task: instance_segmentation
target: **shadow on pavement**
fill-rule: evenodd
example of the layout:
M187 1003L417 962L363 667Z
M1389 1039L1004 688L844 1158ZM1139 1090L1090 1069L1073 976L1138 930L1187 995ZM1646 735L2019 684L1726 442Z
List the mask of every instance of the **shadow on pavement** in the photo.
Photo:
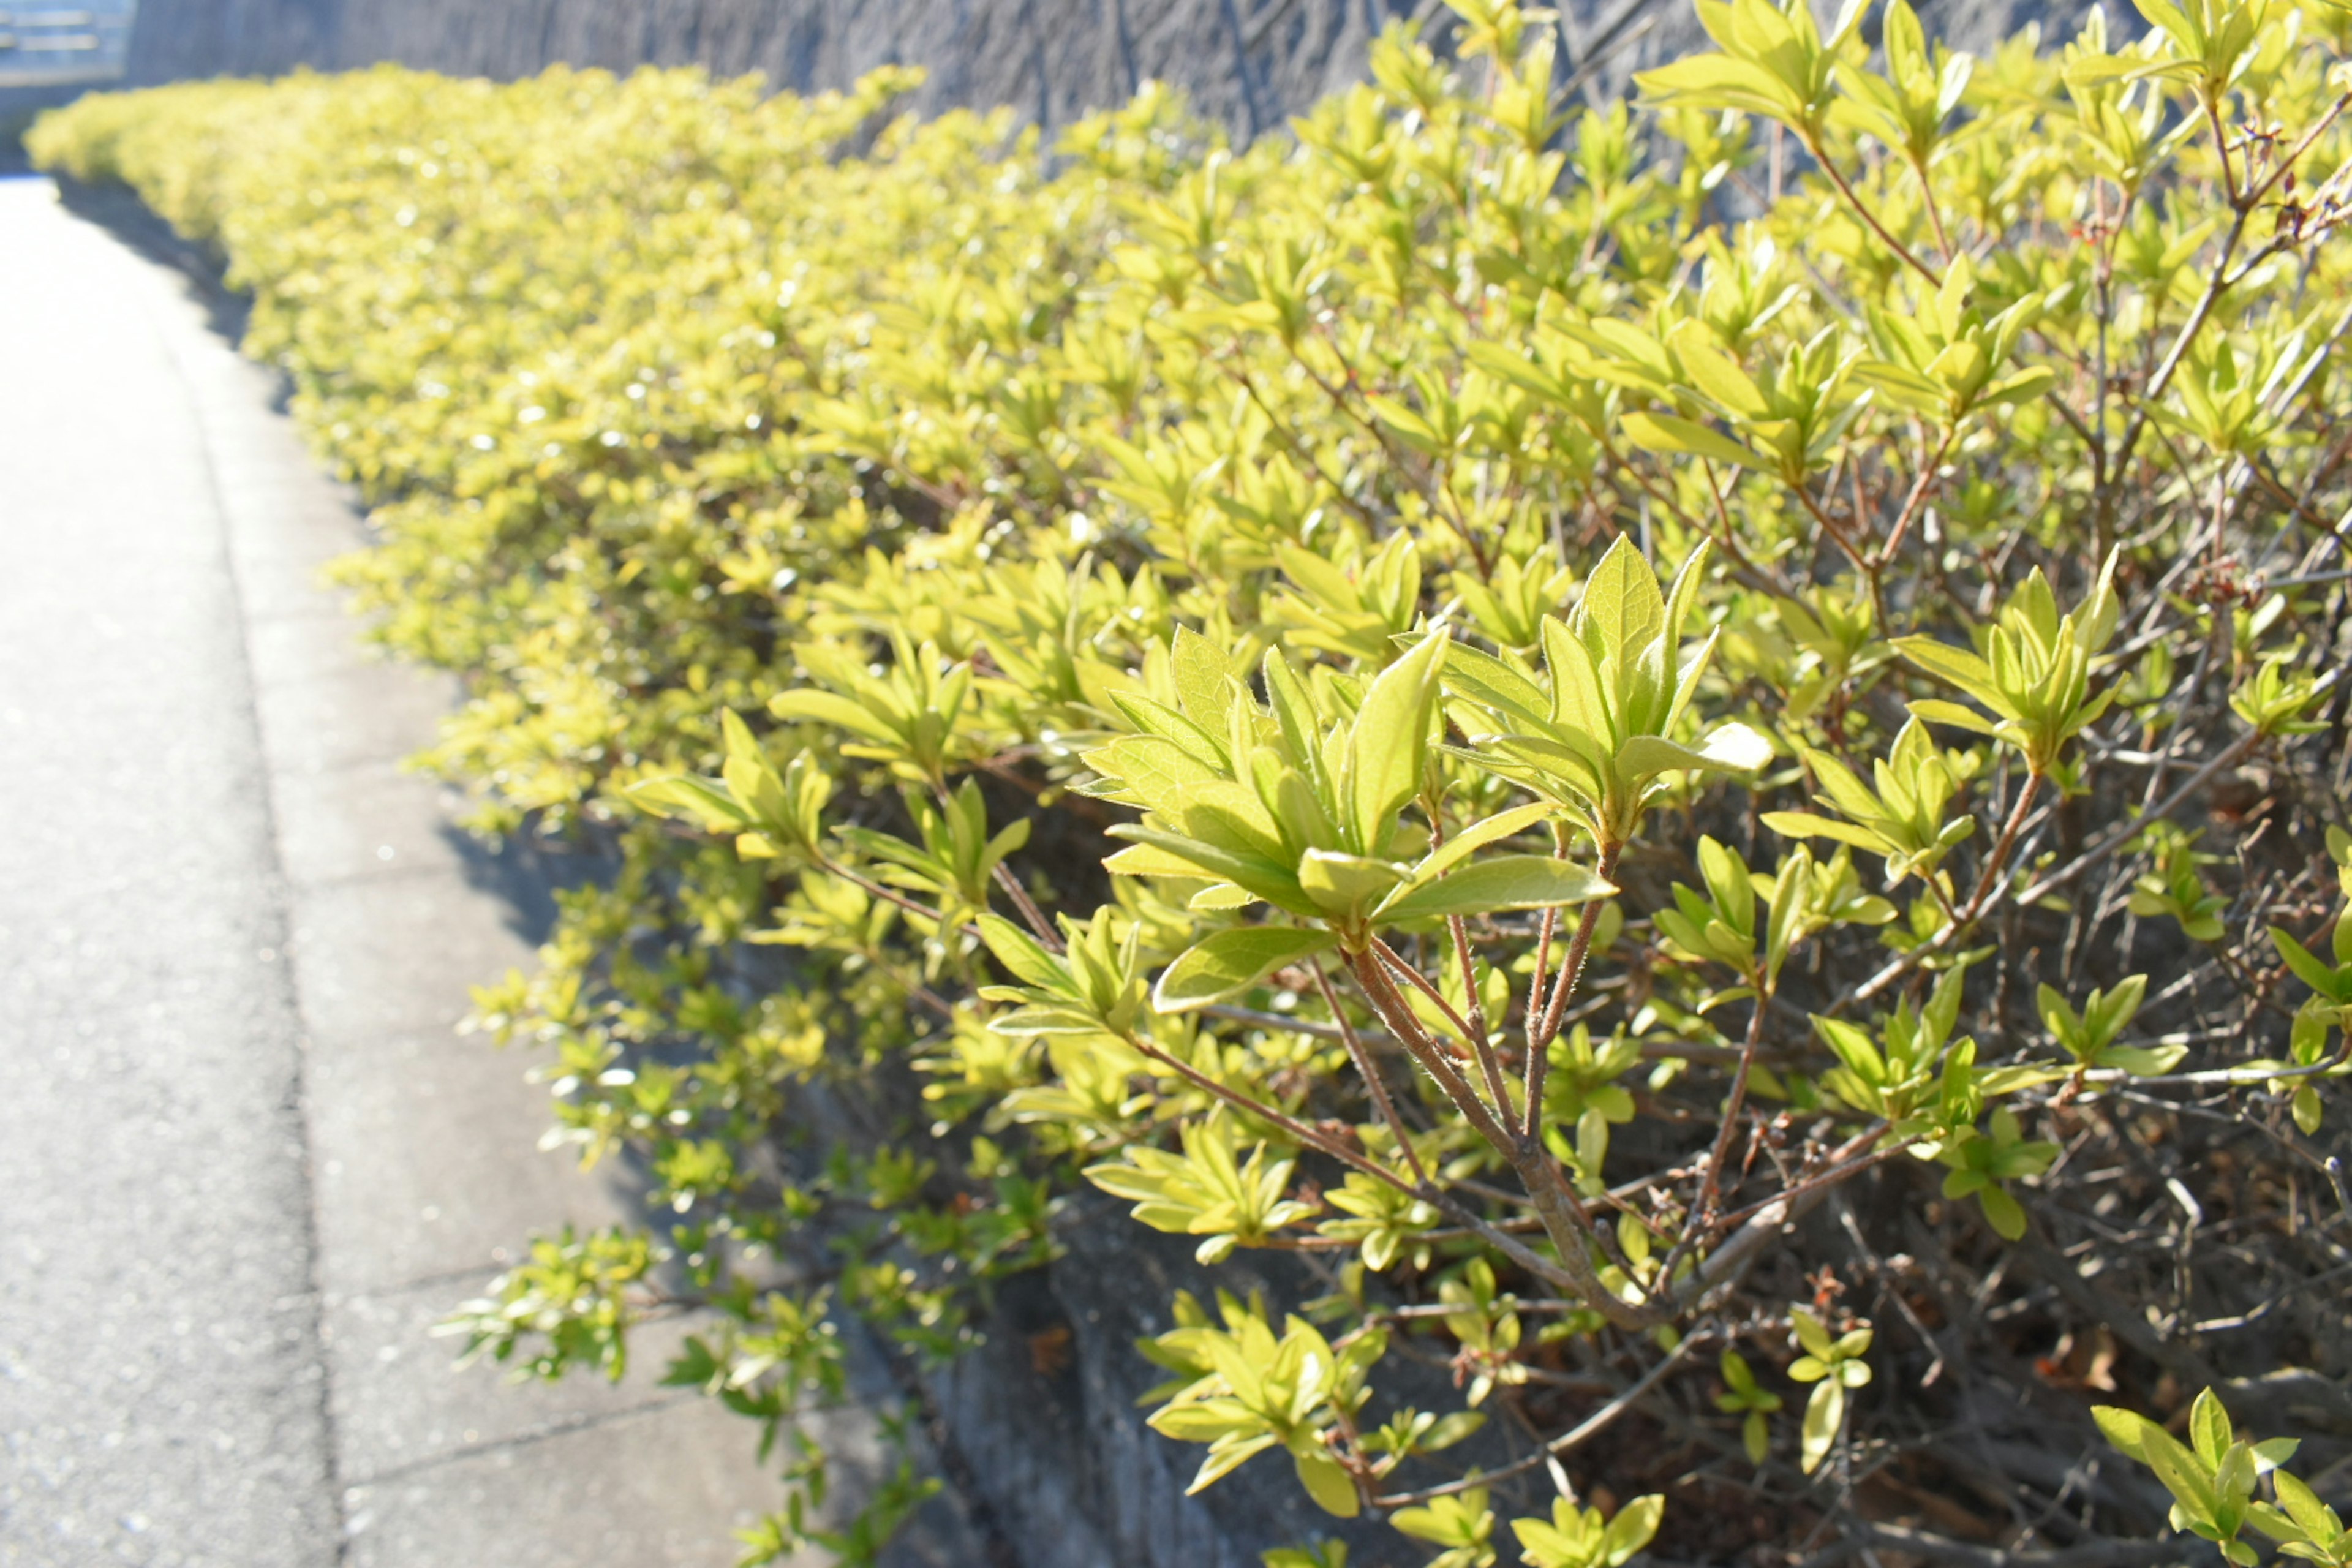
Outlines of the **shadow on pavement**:
M91 185L63 176L53 176L66 209L102 227L142 256L183 273L207 311L207 325L235 345L242 342L252 309L250 296L228 287L223 279L224 261L206 247L183 237L126 186Z
M594 847L549 840L526 832L490 841L452 823L443 826L442 836L458 858L469 884L503 903L509 930L536 946L551 936L558 912L556 893L606 879L618 869L617 858ZM211 247L181 236L127 186L89 184L59 176L54 179L66 209L98 226L142 256L179 273L205 310L208 328L234 345L241 345L252 313L252 297L225 282L224 259ZM272 397L273 410L285 413L291 389L281 375ZM366 542L363 520L354 513L352 547L362 548ZM362 635L362 624L353 618L353 636Z

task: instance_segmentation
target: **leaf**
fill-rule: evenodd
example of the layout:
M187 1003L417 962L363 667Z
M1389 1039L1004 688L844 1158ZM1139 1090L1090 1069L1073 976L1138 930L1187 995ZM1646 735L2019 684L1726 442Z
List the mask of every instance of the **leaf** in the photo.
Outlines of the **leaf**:
M1664 619L1665 662L1669 671L1675 671L1683 628L1697 598L1711 543L1703 537L1693 545L1668 587ZM1696 663L1704 665L1706 649Z
M1589 579L1579 610L1579 617L1599 632L1603 647L1622 669L1630 663L1631 656L1664 629L1664 602L1654 574L1628 534L1620 533Z
M2058 1081L2071 1076L2073 1068L2066 1066L2019 1064L1982 1070L1977 1080L1978 1090L1988 1098L1998 1097L2045 1083Z
M1863 1082L1874 1088L1884 1088L1887 1078L1887 1066L1872 1037L1862 1028L1845 1021L1815 1016L1812 1021L1816 1030L1844 1066Z
M1369 402L1376 416L1415 449L1433 457L1443 453L1446 448L1437 431L1423 416L1395 399L1384 396L1373 396Z
M896 746L903 741L898 731L875 711L845 696L818 688L801 688L775 694L767 704L772 716L786 721L808 721L829 724L880 743Z
M2014 1242L2021 1238L2026 1231L2026 1215L2015 1198L1998 1184L1990 1184L1979 1190L1977 1196L1988 1221L1995 1232L2004 1239Z
M1778 869L1766 924L1767 993L1777 984L1778 973L1798 935L1798 922L1807 911L1806 896L1811 891L1812 864L1810 851L1801 846Z
M1673 770L1706 771L1711 766L1707 759L1697 751L1654 735L1635 735L1628 738L1617 748L1616 760L1624 773L1637 779Z
M1217 776L1224 758L1221 737L1178 710L1149 698L1132 692L1115 691L1109 696L1113 706L1137 728L1142 737L1166 743L1212 776ZM1132 740L1120 742L1113 751L1124 760L1136 742ZM1190 771L1178 762L1179 776L1192 776Z
M1444 669L1444 685L1452 694L1519 721L1522 726L1545 722L1550 711L1550 699L1539 687L1502 660L1460 643L1450 644ZM1548 618L1548 626L1559 626L1558 620Z
M1635 80L1645 99L1657 105L1681 105L1700 109L1726 109L1793 121L1801 108L1786 87L1762 68L1722 54L1697 54L1675 60L1658 68L1636 74Z
M1909 711L1920 720L1963 729L1972 732L1990 735L1997 732L1998 725L1975 710L1949 701L1933 699L1914 700L1908 704Z
M1349 1475L1335 1459L1325 1454L1301 1454L1294 1457L1297 1477L1315 1502L1327 1512L1340 1518L1355 1519L1360 1509L1360 1498Z
M1350 807L1358 850L1367 854L1378 854L1394 816L1422 787L1431 714L1451 637L1443 629L1433 633L1381 673L1366 694L1350 741Z
M1273 972L1331 947L1335 940L1328 931L1278 926L1253 926L1221 931L1204 939L1179 957L1162 974L1153 993L1154 1006L1162 1013L1177 1013L1216 1003L1250 989Z
M1817 1384L1804 1411L1801 1435L1801 1471L1810 1476L1828 1457L1842 1426L1844 1409L1844 1386L1839 1380L1832 1376Z
M1462 828L1416 867L1411 885L1418 886L1452 868L1477 847L1515 835L1538 823L1558 815L1558 807L1545 801L1510 809Z
M1765 466L1767 459L1742 444L1702 424L1678 416L1634 412L1624 415L1621 422L1627 439L1643 450L1696 456L1735 466L1751 468Z
M1196 1495L1255 1455L1276 1446L1278 1440L1272 1433L1260 1433L1255 1436L1228 1447L1222 1442L1213 1447L1187 1489L1185 1496ZM1157 1430L1164 1418L1173 1417L1189 1407L1177 1405L1152 1417L1150 1423Z
M2218 1500L2213 1491L2213 1470L2196 1454L2152 1423L2142 1424L2140 1458L2149 1466L2191 1519L2210 1522L2213 1520Z
M1000 915L983 911L977 919L982 940L990 952L1007 971L1030 986L1066 994L1071 991L1067 973L1032 935Z
M1691 385L1706 397L1738 419L1754 419L1765 416L1769 405L1754 382L1731 356L1715 344L1712 330L1697 319L1687 319L1676 326L1668 339Z
M1804 812L1777 811L1763 814L1759 820L1779 834L1790 838L1825 837L1884 856L1896 850L1883 836L1868 828Z
M1176 813L1199 787L1225 776L1222 766L1197 742L1181 742L1155 733L1124 737L1087 755L1087 764L1116 782L1115 797L1157 811Z
M1192 839L1131 824L1113 827L1111 836L1130 839L1198 868L1192 875L1202 880L1234 882L1294 912L1311 912L1312 907L1300 897L1295 873L1258 856L1219 847Z
M1720 771L1753 772L1767 766L1776 755L1770 741L1763 733L1744 723L1734 721L1718 726L1703 739L1697 750L1708 767Z
M1604 1562L1612 1568L1625 1562L1654 1540L1663 1518L1664 1500L1661 1494L1651 1494L1637 1498L1624 1505L1611 1522L1604 1537Z
M1298 872L1299 884L1321 911L1330 915L1352 918L1388 895L1405 879L1405 868L1395 862L1312 848L1301 858Z
M2295 1525L2312 1535L2332 1537L2340 1532L2340 1522L2309 1486L2294 1476L2282 1470L2273 1472L2273 1479L2280 1502Z
M1196 880L1213 879L1212 874L1194 863L1154 845L1135 843L1104 858L1103 867L1113 874Z
M1928 673L1948 681L1973 696L1998 700L1999 692L1990 666L1979 655L1925 636L1910 636L1894 639L1893 645L1905 658Z
M751 819L728 793L709 781L690 776L679 775L644 780L623 792L632 803L654 815L667 817L690 817L698 819L708 832L740 831Z
M1942 384L1911 369L1886 361L1871 360L1857 363L1853 373L1856 379L1905 407L1931 416L1944 414L1948 408L1948 397Z
M1375 911L1382 921L1401 921L1457 914L1466 915L1581 904L1614 895L1618 888L1588 868L1567 860L1539 856L1503 856L1472 864L1441 879L1402 891Z
M1467 358L1480 370L1549 403L1561 404L1568 388L1543 365L1502 344L1487 341L1475 341L1467 346Z
M2334 969L2321 961L2284 928L2273 925L2269 930L2274 947L2290 970L2315 993L2332 999L2342 1000Z
M2146 1419L2134 1412L2116 1406L2095 1405L2092 1412L2095 1422L2111 1445L2130 1458L2144 1460L2144 1443L2143 1429L2147 1424Z
M2095 1058L2095 1066L2119 1069L2137 1077L2157 1077L2171 1072L2186 1057L2189 1048L2184 1046L2148 1047L2131 1047L2116 1046L2104 1048Z
M2192 1404L2189 1425L2190 1436L2196 1451L2208 1466L2219 1466L2235 1436L2230 1418L2217 1396L2209 1388L2200 1392Z
M1179 625L1171 644L1172 674L1185 717L1213 736L1225 731L1235 693L1227 659L1210 640L1187 626Z
M1769 763L1774 754L1769 740L1748 725L1734 722L1719 726L1693 749L1654 735L1633 735L1621 744L1616 752L1617 761L1625 773L1638 779L1671 770L1751 773Z

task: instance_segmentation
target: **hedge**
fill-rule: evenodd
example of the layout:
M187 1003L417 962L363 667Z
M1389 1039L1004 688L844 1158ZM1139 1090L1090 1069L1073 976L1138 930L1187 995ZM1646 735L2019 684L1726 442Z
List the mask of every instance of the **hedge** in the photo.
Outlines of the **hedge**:
M1635 101L1591 103L1548 14L1458 0L1430 39L1391 29L1358 86L1255 146L1233 148L1157 89L1047 142L1007 115L890 119L904 72L812 99L673 71L462 82L394 68L89 98L34 128L35 158L80 181L124 180L254 293L249 351L286 371L303 427L370 501L375 543L343 568L392 649L463 673L470 694L429 761L473 790L483 831L593 841L618 869L566 896L541 967L481 991L482 1022L541 1054L562 1141L640 1162L673 1225L550 1237L458 1321L476 1349L543 1374L623 1367L633 1320L689 1299L713 1319L669 1370L778 1433L842 1377L844 1313L923 1363L968 1349L996 1282L1049 1263L1108 1194L1216 1269L1238 1248L1284 1253L1299 1298L1171 1301L1150 1426L1203 1454L1195 1491L1243 1464L1287 1465L1340 1535L1266 1545L1276 1568L1342 1563L1350 1540L1462 1568L1902 1553L1917 1562L2144 1562L2168 1522L2249 1563L2262 1549L2352 1563L2326 1494L2352 1432L2341 1274L2352 1231L2333 1086L2352 1063L2351 773L2346 211L2352 13L2325 1L2137 0L2147 34L2021 35L1977 61L1930 42L1903 0L1819 25L1800 0L1697 0L1715 48L1641 75ZM929 1483L907 1468L852 1522L819 1529L824 1456L803 1451L748 1563L819 1542L866 1562Z

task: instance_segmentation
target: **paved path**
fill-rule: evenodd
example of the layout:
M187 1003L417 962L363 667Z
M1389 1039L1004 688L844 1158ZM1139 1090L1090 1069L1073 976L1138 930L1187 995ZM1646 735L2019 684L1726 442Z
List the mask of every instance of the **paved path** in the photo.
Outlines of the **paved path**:
M731 1531L780 1495L753 1460L751 1428L703 1400L653 1385L662 1346L644 1345L630 1385L509 1389L487 1367L452 1374L449 1344L424 1334L533 1230L612 1220L624 1202L533 1146L547 1112L522 1059L453 1034L470 985L531 961L480 860L447 826L436 786L398 771L452 697L445 683L366 658L316 572L358 541L352 511L268 407L269 382L211 331L183 279L61 208L47 181L0 179L0 1566L208 1565L212 1568L626 1568L733 1563Z

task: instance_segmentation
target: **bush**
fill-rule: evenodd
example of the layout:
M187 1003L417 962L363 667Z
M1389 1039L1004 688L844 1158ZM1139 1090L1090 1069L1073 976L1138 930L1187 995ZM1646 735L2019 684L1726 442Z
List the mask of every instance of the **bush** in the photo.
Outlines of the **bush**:
M883 123L903 76L805 100L672 71L471 84L394 70L91 99L36 128L35 156L81 179L126 178L256 291L251 349L287 369L302 422L373 503L377 544L346 569L394 649L464 672L472 693L431 760L477 790L487 831L592 837L618 857L613 879L568 895L542 970L481 993L483 1021L545 1053L562 1139L639 1159L677 1221L658 1236L553 1237L458 1323L499 1358L618 1370L632 1314L688 1297L718 1318L673 1370L768 1426L840 1377L836 1313L862 1315L915 1359L957 1354L994 1281L1052 1260L1099 1188L1216 1266L1240 1247L1288 1254L1300 1300L1173 1301L1152 1426L1205 1454L1195 1489L1274 1449L1330 1515L1380 1517L1455 1568L1787 1551L1989 1562L1971 1542L2083 1547L2159 1531L2164 1509L2097 1457L2099 1424L2179 1500L2171 1521L2251 1562L2260 1535L2326 1562L2351 1551L2318 1496L2352 1431L2340 1275L2352 1215L2328 1105L2352 1011L2346 427L2346 12L2333 5L2143 0L2145 39L2019 37L1984 61L1930 47L1903 0L1821 31L1802 5L1699 0L1717 48L1641 77L1641 100L1577 110L1550 26L1506 0L1454 0L1453 58L1391 31L1359 86L1259 145L1232 149L1156 90L1045 145L1000 114ZM802 1456L796 1499L751 1542L764 1562L803 1538L823 1456ZM833 1545L861 1558L921 1489L908 1474ZM2305 1488L2226 1412L2306 1441ZM1415 1364L1450 1373L1458 1408L1402 1406ZM1276 1564L1339 1562L1336 1542L1270 1552Z

